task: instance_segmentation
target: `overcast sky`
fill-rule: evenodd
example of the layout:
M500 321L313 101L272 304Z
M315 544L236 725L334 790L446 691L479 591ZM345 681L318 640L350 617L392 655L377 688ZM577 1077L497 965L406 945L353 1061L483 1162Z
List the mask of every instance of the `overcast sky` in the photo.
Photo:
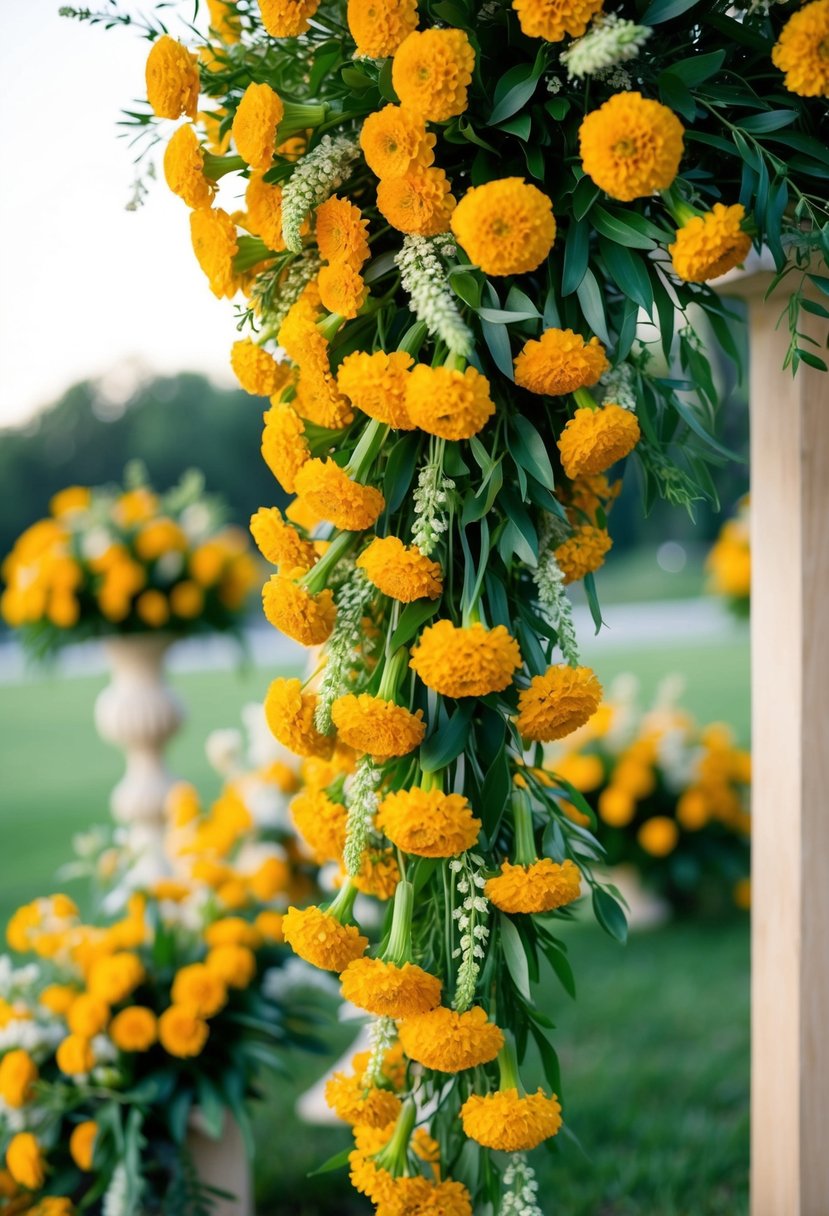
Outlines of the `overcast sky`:
M228 379L228 350L236 335L232 303L213 298L190 248L187 207L169 192L163 179L154 183L145 205L134 213L125 210L134 176L132 153L116 135L120 109L144 93L143 70L149 44L130 29L93 28L58 16L59 0L29 0L8 10L0 47L0 92L6 116L0 200L0 427L22 421L76 380L105 373L130 360L138 360L154 371L199 370Z

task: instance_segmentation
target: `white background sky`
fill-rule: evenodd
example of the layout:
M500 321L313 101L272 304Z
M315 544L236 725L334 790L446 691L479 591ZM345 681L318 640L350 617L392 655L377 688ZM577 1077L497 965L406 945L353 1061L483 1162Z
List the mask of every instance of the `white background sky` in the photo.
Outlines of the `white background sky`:
M131 150L117 136L120 110L144 94L144 64L149 46L133 29L91 27L57 16L60 0L30 0L12 7L5 1L4 37L0 41L0 97L5 113L0 198L0 427L23 421L78 379L107 372L128 360L137 359L154 371L200 370L229 381L228 351L236 335L232 303L214 298L193 256L189 239L188 210L167 188L162 177L152 184L146 204L136 212L125 211L134 175ZM104 0L86 0L90 8L105 8Z

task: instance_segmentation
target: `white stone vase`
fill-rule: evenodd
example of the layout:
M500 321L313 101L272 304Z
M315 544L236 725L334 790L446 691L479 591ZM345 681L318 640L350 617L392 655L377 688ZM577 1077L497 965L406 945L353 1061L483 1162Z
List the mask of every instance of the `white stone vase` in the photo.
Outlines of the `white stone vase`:
M146 867L163 872L164 802L174 780L164 762L164 748L185 719L182 703L164 681L164 658L174 639L171 635L148 633L108 638L104 644L112 676L111 682L99 695L95 704L95 721L99 736L121 749L125 753L126 767L124 775L112 792L110 804L113 817L128 829L130 850Z
M220 1138L216 1139L207 1134L198 1108L191 1115L187 1138L187 1145L195 1169L202 1182L234 1197L214 1200L210 1216L254 1216L254 1204L252 1171L239 1128L233 1119L226 1115Z

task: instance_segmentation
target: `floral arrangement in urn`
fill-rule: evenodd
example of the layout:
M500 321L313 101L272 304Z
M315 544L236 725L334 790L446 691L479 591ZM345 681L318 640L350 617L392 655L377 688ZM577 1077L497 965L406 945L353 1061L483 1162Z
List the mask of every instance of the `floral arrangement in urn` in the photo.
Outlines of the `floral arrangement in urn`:
M561 743L546 749L543 768L548 780L565 779L581 792L598 816L598 834L610 866L632 866L650 888L681 912L721 908L731 900L743 908L748 903L751 759L750 752L736 745L732 730L723 723L699 724L678 702L682 681L670 677L663 683L650 709L642 709L633 677L621 677L590 723ZM568 810L575 822L588 827L588 818L574 806Z
M212 1212L222 1195L247 1187L245 1148L251 1149L249 1102L259 1094L263 1069L284 1068L287 1053L311 1044L308 993L285 975L285 961L294 963L281 941L286 906L313 897L315 868L297 848L286 815L287 798L296 784L295 767L260 726L261 707L255 707L250 757L244 757L237 732L221 732L210 739L209 752L227 777L218 800L203 808L192 785L178 784L168 797L167 875L147 883L123 833L95 829L76 840L77 860L65 868L63 877L90 879L89 914L82 916L74 899L63 893L36 899L15 911L5 933L13 955L0 955L0 1163L0 1211L60 1216L75 1212L191 1216ZM206 1182L197 1144L207 1138L207 1163L232 1141L231 1169L217 1181Z
M1 568L5 585L0 602L0 612L8 625L20 630L25 647L38 656L48 654L71 642L93 637L159 632L182 636L198 631L235 629L257 575L245 533L224 523L221 501L205 494L202 475L191 470L174 489L160 495L148 483L142 466L136 462L127 468L124 486L68 487L51 499L49 516L31 525L18 539Z
M733 516L723 523L718 536L706 559L706 567L709 577L709 588L713 594L723 597L737 615L746 616L750 613L751 576L750 511L749 495L741 499Z

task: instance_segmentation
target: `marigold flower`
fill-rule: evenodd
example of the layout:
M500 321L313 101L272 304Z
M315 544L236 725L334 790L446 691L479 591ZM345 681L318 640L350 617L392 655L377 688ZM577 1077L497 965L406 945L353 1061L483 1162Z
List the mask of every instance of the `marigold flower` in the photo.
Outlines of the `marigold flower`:
M171 1003L190 1009L201 1018L209 1018L219 1012L227 1002L227 989L225 983L203 963L194 963L180 969L175 975L171 989Z
M300 369L295 398L292 403L295 411L305 419L327 429L338 430L348 425L354 416L350 403L339 391L326 356L318 362L315 357L304 360ZM348 302L343 300L342 306L348 308Z
M62 1040L57 1049L55 1058L59 1069L68 1076L82 1076L88 1074L95 1065L95 1054L88 1039L79 1035L71 1034Z
M42 1187L45 1179L45 1162L39 1142L33 1134L28 1132L19 1132L12 1137L6 1151L6 1165L15 1182L19 1185L33 1191L38 1190Z
M528 340L514 361L516 384L534 393L555 396L571 393L580 388L594 385L610 366L603 347L595 336L586 343L582 336L568 329L564 330L551 328L544 331L540 340Z
M523 738L540 742L550 742L566 736L587 722L598 709L602 699L602 688L591 669L586 667L571 667L565 664L550 666L546 673L533 678L529 687L519 694L517 726Z
M425 725L422 720L422 709L414 714L390 701L364 694L360 695L347 694L334 701L332 708L332 719L343 741L358 752L384 758L406 755L420 745L425 734Z
M319 6L320 0L258 0L262 22L266 30L272 37L279 38L295 37L305 32L309 27L309 19L314 16Z
M384 902L393 898L401 876L394 850L367 848L362 856L360 871L351 876L352 885L362 893Z
M675 242L668 247L675 273L684 281L703 282L723 274L741 264L751 249L751 237L740 228L746 212L741 204L728 206L716 202L710 212L692 217L677 230ZM829 15L829 0L825 1Z
M421 116L400 106L390 104L367 116L361 129L360 144L368 167L381 180L399 178L418 167L429 167L434 161L435 136L427 133L425 122Z
M204 156L193 126L187 122L174 132L166 147L163 160L163 168L166 182L171 191L182 199L191 208L210 207L216 190L215 184L204 175Z
M772 50L772 61L776 67L785 73L784 85L790 91L804 97L829 97L829 55L826 50L829 45L829 0L812 0L790 16Z
M628 202L668 188L676 177L683 150L684 128L674 113L659 102L643 98L639 91L616 93L597 109L586 115L581 124L579 134L580 151L584 170L597 186L615 199Z
M417 547L404 545L397 537L389 536L382 538L375 538L357 559L356 565L365 572L370 582L384 594L401 602L407 603L426 597L434 600L440 597L443 588L441 567L438 563L423 555Z
M294 409L286 404L274 404L263 416L264 422L261 444L261 454L268 467L286 493L294 493L297 474L310 457L310 451L305 436L304 424Z
M32 1098L33 1086L38 1077L38 1069L34 1061L27 1051L20 1049L14 1049L6 1052L0 1063L0 1096L9 1107L20 1108Z
M316 596L292 579L275 573L264 585L262 591L264 613L268 621L287 636L307 647L319 645L328 638L333 628L336 612L331 591L327 587Z
M478 1006L462 1013L440 1006L432 1011L406 1019L399 1027L400 1042L406 1055L426 1068L449 1073L454 1073L486 1063L496 1058L504 1043L504 1037L500 1029L488 1020L486 1012Z
M559 865L548 858L544 858L529 865L513 865L507 861L503 862L499 875L486 881L485 896L500 910L509 913L534 914L547 912L572 902L580 896L580 870L569 858Z
M314 860L319 864L340 860L345 846L347 821L347 811L343 805L332 800L322 790L305 787L290 803L289 810L295 827L314 855Z
M377 188L377 208L391 226L404 233L423 236L434 236L448 231L457 202L451 192L451 185L443 169L433 166L417 164L402 175L381 180Z
M392 84L403 107L423 116L426 121L444 122L454 116L462 114L467 106L467 93L475 63L475 53L465 32L461 30L431 28L421 32L414 31L407 36L397 49L392 64Z
M464 1185L452 1179L432 1183L422 1175L393 1177L388 1189L377 1195L374 1201L376 1205L375 1216L459 1216L472 1216L471 1198L468 1191Z
M277 93L266 83L251 83L247 87L240 101L232 123L232 135L240 156L254 169L265 172L270 166L274 157L276 141L276 130L284 115L284 106Z
M561 457L562 466L567 477L573 479L586 474L595 474L603 472L631 452L640 438L640 428L635 414L614 403L609 403L599 408L579 407L565 426L557 442Z
M663 857L669 855L676 848L679 838L679 830L676 821L666 816L653 816L642 824L637 833L637 840L644 851L655 857Z
M612 541L607 530L587 523L576 528L571 535L555 549L554 556L564 576L564 583L567 584L582 579L602 566L606 555L612 546Z
M313 544L300 536L296 529L286 522L277 507L258 509L250 518L250 530L257 547L265 559L272 564L290 571L298 570L307 571L317 562L318 556Z
M561 1107L555 1095L549 1097L539 1088L536 1094L519 1095L517 1089L513 1088L494 1092L484 1096L472 1094L461 1108L461 1117L465 1134L485 1147L510 1153L530 1150L559 1131L561 1124Z
M197 56L188 51L176 40L164 34L153 43L146 62L146 77L147 99L157 117L176 119L184 114L192 120L196 114L199 91L199 76L197 66Z
M367 234L368 222L363 219L359 208L347 200L334 195L317 207L315 231L318 248L323 260L333 263L344 262L356 270L368 259L369 253ZM320 297L325 304L322 285L320 282Z
M411 654L410 666L426 685L445 696L456 698L470 696L481 697L508 687L522 659L517 643L502 624L487 630L479 621L468 627L456 627L450 620L441 620L423 630Z
M335 313L346 319L354 319L368 297L368 288L359 272L346 262L338 262L321 268L318 277L321 302L331 313Z
M391 841L404 852L420 856L436 858L451 857L474 846L480 831L481 821L474 816L466 798L459 794L446 794L437 789L426 790L414 787L388 794L380 805L376 823Z
M433 1009L440 1003L441 981L415 964L405 962L401 967L381 959L361 958L350 964L341 974L342 996L363 1010L378 1016L404 1018Z
M41 991L38 1002L57 1016L65 1016L77 995L77 990L68 985L56 984L51 984Z
M320 734L313 725L317 701L316 694L302 693L302 686L299 680L279 677L270 684L264 703L264 711L269 728L278 741L297 755L331 757L334 745L333 738Z
M88 989L90 993L101 998L109 1005L115 1005L124 1000L145 979L145 969L140 959L134 954L127 952L118 952L107 958L100 959L92 965L88 979Z
M352 924L344 924L318 907L312 906L301 910L291 905L283 921L283 932L285 940L297 955L318 968L340 973L352 962L364 955L369 940Z
M228 46L239 41L241 32L241 24L239 14L235 6L235 0L207 0L207 6L209 14L210 30L223 42Z
M401 1105L400 1100L394 1093L387 1089L365 1084L363 1079L364 1067L352 1073L335 1072L325 1085L325 1098L328 1105L344 1122L362 1127L383 1128L397 1119Z
M191 242L198 262L208 279L211 291L219 298L233 298L241 283L241 278L233 270L233 259L238 251L238 246L235 223L222 208L201 208L190 213Z
M405 402L408 370L413 366L413 359L407 352L397 351L387 354L381 351L372 353L357 351L345 357L337 372L337 387L355 406L370 417L398 429L413 429L414 425L409 417Z
M170 612L167 598L164 593L154 588L151 588L139 595L135 603L135 610L137 615L142 622L151 628L162 628L169 619Z
M534 270L543 262L554 244L556 229L551 200L545 193L517 176L495 180L468 190L453 213L451 223L453 233L471 260L489 275L503 275L518 274Z
M283 942L282 923L284 918L282 913L265 909L258 914L254 923L263 940L268 943L277 944Z
M409 33L416 29L418 20L416 0L383 0L382 4L374 0L348 0L347 17L350 32L356 43L356 56L378 59L392 56Z
M311 459L297 473L295 481L296 490L310 507L340 530L363 530L372 526L385 508L385 499L378 489L353 481L344 470L331 459Z
M234 342L230 358L232 368L243 389L252 395L269 397L281 391L291 379L291 369L287 364L278 362L267 352L249 338Z
M191 1058L199 1055L206 1044L209 1034L209 1028L207 1022L196 1014L190 1007L173 1004L163 1012L158 1021L158 1031L160 1044L168 1054L180 1058Z
M108 1004L99 997L88 993L80 995L74 1000L67 1013L67 1023L71 1032L90 1039L105 1029L110 1017L110 1010Z
M550 42L560 42L567 35L573 38L579 38L585 33L592 19L603 8L603 0L512 0L512 6L518 15L522 31L526 36L542 38Z
M282 230L282 190L279 185L266 182L262 173L253 172L250 177L245 191L246 216L245 225L251 233L260 237L271 251L279 252L285 249L285 245Z
M126 1008L115 1015L110 1024L108 1032L112 1041L119 1050L130 1053L147 1051L157 1040L157 1020L153 1011L145 1007L135 1005Z
M452 440L467 439L478 433L495 412L495 407L491 399L489 381L473 367L468 367L463 371L445 366L431 367L425 364L417 364L409 374L406 384L405 406L411 421L419 428L438 437Z
M204 964L213 975L229 988L242 990L248 987L256 974L256 958L251 948L244 944L227 942L215 946L208 951Z

